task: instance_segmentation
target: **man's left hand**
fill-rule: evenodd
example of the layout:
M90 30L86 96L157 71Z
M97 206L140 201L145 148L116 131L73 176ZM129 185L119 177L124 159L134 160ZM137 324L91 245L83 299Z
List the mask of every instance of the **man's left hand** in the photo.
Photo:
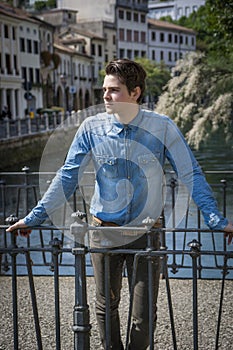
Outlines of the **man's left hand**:
M229 245L232 241L233 237L233 225L230 221L228 224L224 229L225 233L225 237L228 237L228 243Z

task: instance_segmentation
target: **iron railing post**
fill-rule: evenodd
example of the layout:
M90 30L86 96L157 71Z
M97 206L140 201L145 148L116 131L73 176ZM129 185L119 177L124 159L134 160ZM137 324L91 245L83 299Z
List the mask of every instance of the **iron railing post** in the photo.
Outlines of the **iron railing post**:
M55 312L56 332L56 350L60 350L61 348L60 324L60 310L59 289L59 270L58 255L60 254L61 250L61 241L56 238L55 238L48 243L52 246L52 251L54 270L54 287L55 307Z
M72 217L76 220L70 227L70 231L74 238L74 244L73 253L75 257L75 303L73 311L73 321L74 343L74 350L90 350L90 331L91 327L90 322L89 307L87 303L86 277L86 273L85 258L86 250L84 242L85 235L87 231L87 223L81 220L87 215L81 212L72 213Z
M193 283L193 348L194 350L198 350L198 301L197 280L197 273L198 269L197 265L197 261L200 255L200 251L201 243L194 239L192 241L187 244L190 248L190 255L192 258L192 263Z
M16 231L13 231L9 234L11 234L11 254L10 252L11 258L12 278L12 298L13 318L14 339L14 350L18 350L19 346L18 331L18 317L17 286L17 263L16 265L17 252L14 251L15 248L17 248L16 239ZM17 216L11 215L7 218L6 219L6 223L10 225L11 225L15 224L18 220Z

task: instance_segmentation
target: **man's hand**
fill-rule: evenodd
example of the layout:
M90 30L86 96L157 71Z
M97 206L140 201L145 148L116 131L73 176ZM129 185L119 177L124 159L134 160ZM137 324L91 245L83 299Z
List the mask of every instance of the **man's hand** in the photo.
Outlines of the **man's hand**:
M228 224L224 229L225 233L225 237L228 237L228 243L229 245L232 241L233 237L233 225L230 221Z
M19 234L24 237L28 237L30 235L31 231L31 229L26 225L25 224L23 220L24 219L20 219L20 220L16 222L16 223L12 225L8 228L5 230L8 232L16 231L18 236L18 232L19 230Z

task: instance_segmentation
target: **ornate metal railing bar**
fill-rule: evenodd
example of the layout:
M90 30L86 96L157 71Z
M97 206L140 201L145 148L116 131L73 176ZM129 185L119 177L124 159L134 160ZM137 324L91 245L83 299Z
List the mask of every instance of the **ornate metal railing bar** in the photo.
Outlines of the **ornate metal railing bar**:
M85 260L88 253L104 253L106 257L106 294L107 298L106 305L106 319L107 349L110 349L111 338L110 336L111 332L109 324L110 311L109 276L108 261L109 255L118 254L135 254L133 277L135 275L139 257L148 257L148 263L149 267L153 257L160 257L162 261L163 270L165 278L173 344L173 349L177 349L175 326L169 280L167 272L167 259L168 255L184 254L192 259L193 303L193 349L198 350L198 290L197 283L199 266L198 261L201 255L218 255L224 257L224 263L222 267L223 276L220 296L215 349L218 349L218 345L220 334L220 327L222 315L222 308L224 297L224 287L225 277L229 270L233 268L232 266L228 266L228 259L233 258L233 252L225 251L202 251L200 242L194 239L188 243L189 250L169 250L164 248L163 250L154 250L150 243L150 236L158 233L162 235L171 230L175 232L179 232L180 228L171 228L151 229L146 225L142 227L132 227L132 231L147 232L148 238L148 247L144 250L123 249L91 248L85 244L85 236L89 230L109 230L109 227L96 227L89 225L82 220L77 220L77 215L74 222L70 228L61 228L65 230L69 229L74 238L74 246L71 248L64 248L58 238L55 238L49 242L49 247L17 247L15 232L11 233L11 246L6 248L0 248L0 253L3 254L9 253L11 257L12 275L12 299L13 313L14 347L15 350L19 348L18 311L17 281L17 264L16 259L19 254L24 254L26 258L26 262L29 281L35 328L38 349L43 349L37 306L36 295L31 264L31 252L36 251L50 252L53 256L54 276L54 298L55 308L56 350L61 350L60 318L59 283L59 254L66 253L72 254L75 258L74 271L75 269L75 302L73 312L74 349L85 350L90 349L90 332L91 326L90 322L89 309L87 302L86 275L85 268L86 264ZM126 339L126 350L128 345L132 300L131 299L129 309L127 334ZM154 343L153 328L151 325L150 330L150 349L154 350ZM131 293L131 298L133 298L135 278L133 278ZM152 280L149 276L149 290L152 290ZM195 233L197 229L188 229L185 231ZM150 292L150 306L153 302L153 296ZM8 223L12 223L15 218L11 217ZM111 227L111 230L120 230L116 227ZM57 231L59 228L51 227L49 228ZM130 229L121 227L121 231L125 229ZM37 231L42 227L36 227ZM206 228L205 233L210 232Z

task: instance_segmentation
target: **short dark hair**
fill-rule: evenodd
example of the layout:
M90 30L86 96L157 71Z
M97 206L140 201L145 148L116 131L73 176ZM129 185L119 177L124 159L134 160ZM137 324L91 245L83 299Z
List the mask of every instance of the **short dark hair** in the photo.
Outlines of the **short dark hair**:
M143 67L138 63L134 61L127 59L116 59L118 60L113 60L108 63L105 69L106 76L107 75L112 75L117 76L119 80L122 84L126 85L128 92L130 93L138 86L139 86L141 90L141 94L137 101L139 104L142 100L145 89L145 83L146 73Z

